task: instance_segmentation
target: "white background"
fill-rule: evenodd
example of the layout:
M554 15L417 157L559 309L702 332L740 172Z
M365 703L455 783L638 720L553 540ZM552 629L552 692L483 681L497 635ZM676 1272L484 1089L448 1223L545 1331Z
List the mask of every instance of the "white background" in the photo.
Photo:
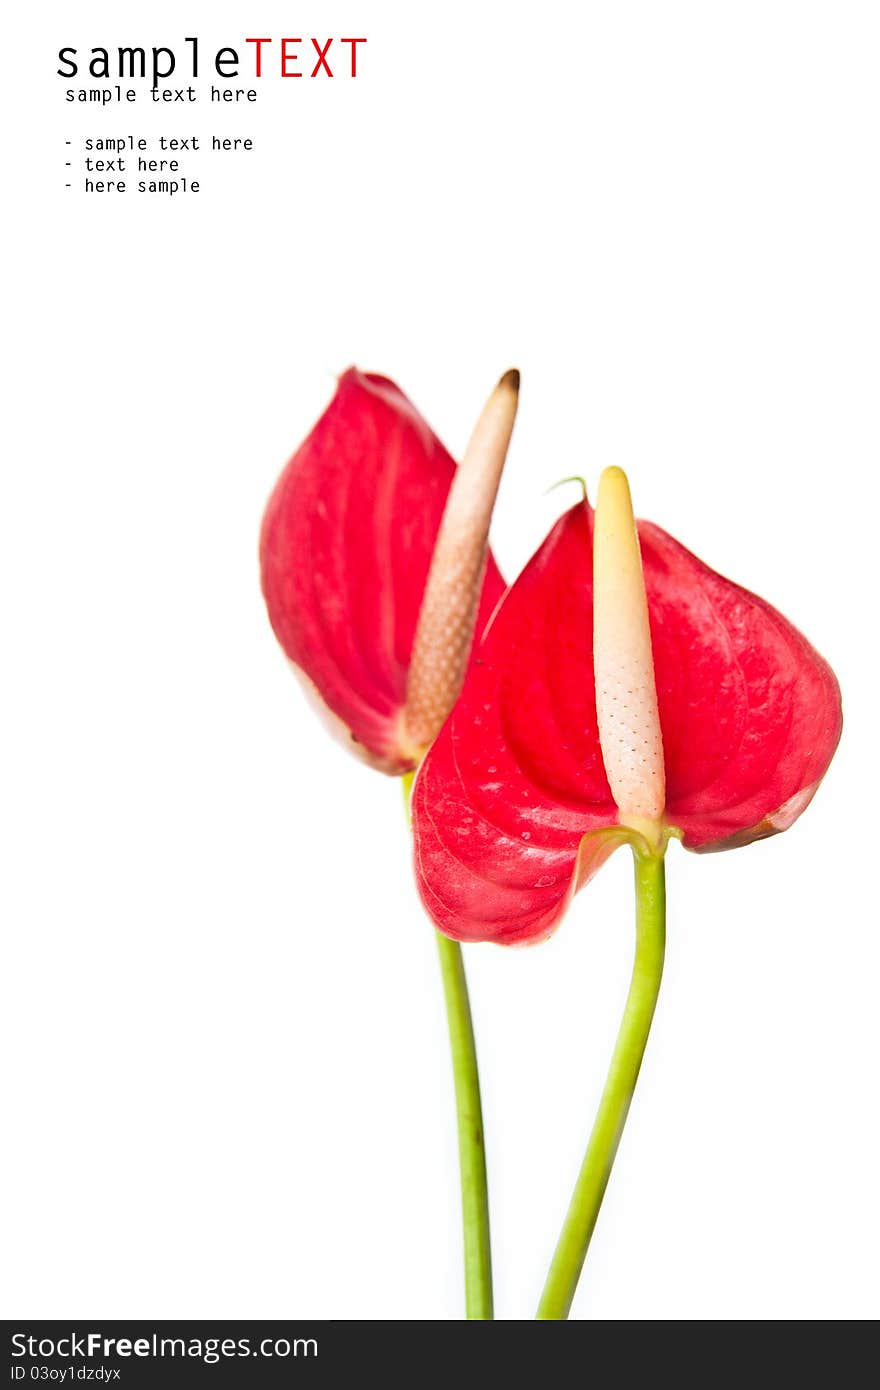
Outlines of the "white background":
M399 789L327 742L272 640L260 599L255 549L261 510L276 476L350 362L394 376L456 453L490 384L510 364L523 369L522 411L497 511L495 550L511 578L570 499L543 490L564 474L627 467L639 512L787 612L835 666L845 695L845 739L813 807L789 834L724 857L669 852L669 962L649 1053L574 1310L578 1318L839 1318L875 1316L878 1223L876 809L877 801L878 127L878 18L873 4L448 3L436 12L394 2L188 6L19 6L4 48L6 430L0 546L3 601L3 1211L5 1316L454 1318L461 1308L456 1156L444 1021L431 936L411 884ZM554 940L531 951L468 950L484 1083L500 1317L531 1317L597 1102L627 983L632 941L629 865L621 854L580 898ZM368 35L358 81L264 81L255 107L71 109L55 70L60 45L181 43L195 31L208 49L255 34ZM83 134L250 134L253 155L203 161L203 193L185 199L91 198L65 187L63 141Z

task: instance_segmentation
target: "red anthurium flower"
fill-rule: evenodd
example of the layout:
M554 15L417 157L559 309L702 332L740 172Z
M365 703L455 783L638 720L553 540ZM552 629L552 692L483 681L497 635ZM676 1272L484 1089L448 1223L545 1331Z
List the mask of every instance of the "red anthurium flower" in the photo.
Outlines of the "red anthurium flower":
M801 634L765 601L716 574L660 528L642 521L636 535L625 477L618 469L604 473L595 515L585 498L562 517L500 606L475 659L460 699L417 776L413 802L417 874L424 903L438 928L455 939L521 943L541 939L555 929L571 898L622 841L639 835L657 849L673 834L693 851L732 848L786 829L809 803L837 745L841 727L840 691L832 671Z
M464 675L474 631L481 631L503 593L505 585L487 546L488 526L516 410L518 374L503 377L482 414L460 469L397 385L385 378L351 369L341 376L333 402L284 469L265 513L260 546L263 591L272 625L284 652L333 717L334 726L368 762L392 774L414 769L455 700Z
M343 375L331 405L283 472L265 512L260 544L262 586L272 625L284 651L345 738L371 764L389 773L408 774L418 765L455 702L465 676L475 632L481 632L504 592L504 583L488 549L489 524L517 409L519 373L508 371L490 395L458 467L408 400L390 380L351 369ZM493 1307L486 1170L476 1056L463 963L458 945L438 934L437 948L448 1018L459 1133L467 1317L490 1320ZM411 778L403 782L407 805Z

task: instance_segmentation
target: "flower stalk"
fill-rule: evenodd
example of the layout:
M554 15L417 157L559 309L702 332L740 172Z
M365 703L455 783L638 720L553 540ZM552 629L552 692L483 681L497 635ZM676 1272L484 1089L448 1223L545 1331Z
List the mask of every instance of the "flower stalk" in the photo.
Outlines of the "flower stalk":
M461 946L439 932L435 932L444 993L452 1059L458 1132L463 1233L466 1319L471 1320L491 1320L493 1316L493 1290L487 1177L478 1068L468 992Z
M435 930L435 938L440 966L451 1052L457 1122L461 1188L466 1320L492 1320L494 1315L488 1190L480 1088L476 1048L462 950L458 944ZM403 777L404 801L408 815L413 773Z
M660 988L665 950L665 871L663 854L654 853L646 842L633 841L636 901L636 944L633 971L623 1017L594 1126L549 1271L536 1316L540 1320L565 1320L568 1316L614 1162L640 1070Z

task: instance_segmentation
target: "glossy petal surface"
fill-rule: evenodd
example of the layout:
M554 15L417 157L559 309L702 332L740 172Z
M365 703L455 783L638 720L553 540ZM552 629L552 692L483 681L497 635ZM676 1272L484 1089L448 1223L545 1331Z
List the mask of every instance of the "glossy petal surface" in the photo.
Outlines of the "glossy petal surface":
M474 661L462 695L416 779L413 802L417 874L423 901L440 929L457 939L514 942L540 939L555 928L571 897L619 842L594 833L617 822L598 741L592 656L592 511L585 502L565 513L504 600ZM666 771L668 824L679 831L686 847L698 850L727 848L784 829L808 803L834 752L841 724L839 687L829 667L797 630L764 601L716 574L655 525L639 523Z
M388 379L350 369L340 379L335 397L313 431L286 466L268 504L263 523L260 552L263 590L272 626L288 658L312 686L353 748L374 765L396 774L414 766L400 738L400 718L417 619L435 540L455 468L453 459L402 392ZM477 624L479 634L505 588L491 554L488 560Z

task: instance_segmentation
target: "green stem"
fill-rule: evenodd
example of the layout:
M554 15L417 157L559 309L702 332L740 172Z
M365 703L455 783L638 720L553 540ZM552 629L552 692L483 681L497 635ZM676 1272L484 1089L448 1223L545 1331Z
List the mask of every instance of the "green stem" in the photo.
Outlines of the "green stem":
M493 1316L493 1298L487 1180L477 1059L462 952L459 943L435 932L445 998L453 1068L458 1131L464 1249L466 1316L468 1320L491 1320Z
M611 1171L639 1073L659 991L662 974L665 944L665 875L663 854L647 853L634 846L636 905L636 947L632 977L623 1017L596 1119L538 1308L538 1320L564 1320L568 1315Z
M478 1065L464 964L460 944L435 931L443 986L452 1059L458 1133L463 1229L466 1315L468 1320L493 1320L493 1302L488 1193ZM403 779L404 799L408 811L413 777L411 773Z

